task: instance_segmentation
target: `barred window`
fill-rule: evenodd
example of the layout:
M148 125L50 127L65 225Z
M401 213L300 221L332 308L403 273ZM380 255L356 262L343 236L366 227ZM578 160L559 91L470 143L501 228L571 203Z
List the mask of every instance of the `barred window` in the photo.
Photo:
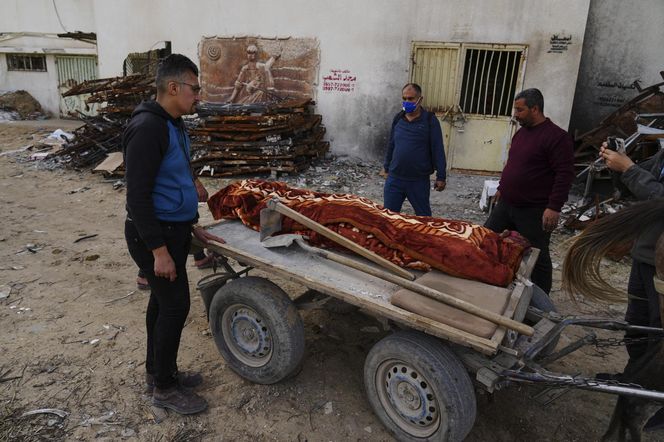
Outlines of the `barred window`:
M45 55L33 54L26 55L22 54L6 54L7 64L9 71L28 71L45 72L47 71L46 64L46 59Z
M493 50L468 48L466 52L460 99L460 105L465 113L495 116L510 116L512 109L512 101L515 94L522 51L516 50Z

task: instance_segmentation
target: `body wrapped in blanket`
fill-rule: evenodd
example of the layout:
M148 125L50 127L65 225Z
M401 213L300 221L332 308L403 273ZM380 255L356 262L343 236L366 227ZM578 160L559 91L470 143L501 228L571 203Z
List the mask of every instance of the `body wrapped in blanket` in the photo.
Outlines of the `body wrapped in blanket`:
M326 194L302 189L290 188L284 183L251 179L236 182L220 190L209 199L208 204L215 219L240 219L246 226L259 231L261 209L265 208L268 200L277 196L283 204L400 266L427 271L435 268L451 275L505 287L512 282L524 253L529 246L526 240L514 232L504 237L484 227L466 222L432 217L420 217L393 212L365 198L347 194ZM281 233L297 233L308 237L311 245L331 248L340 247L326 238L284 216Z

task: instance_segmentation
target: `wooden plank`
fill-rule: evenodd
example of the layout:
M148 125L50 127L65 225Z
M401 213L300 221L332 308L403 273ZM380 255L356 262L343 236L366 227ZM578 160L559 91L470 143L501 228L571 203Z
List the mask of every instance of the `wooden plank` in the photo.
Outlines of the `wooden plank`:
M514 317L514 314L517 308L520 304L521 299L524 292L525 285L519 281L515 286L511 294L509 303L504 313L504 316L512 318L513 317L516 321L520 321L524 318L518 318ZM496 330L494 334L491 339L496 345L500 345L503 340L507 330L504 326L499 326ZM528 296L528 305L530 301Z
M533 291L532 286L528 286L524 284L520 283L519 284L523 285L522 293L520 294L520 298L512 316L514 320L523 321L526 315L527 311L532 299Z
M539 256L540 250L536 248L531 248L529 253L526 259L522 261L517 272L517 274L522 276L527 279L530 279L531 274L537 260Z
M114 173L119 167L123 165L123 152L111 152L106 158L106 159L92 170L94 172L99 172Z

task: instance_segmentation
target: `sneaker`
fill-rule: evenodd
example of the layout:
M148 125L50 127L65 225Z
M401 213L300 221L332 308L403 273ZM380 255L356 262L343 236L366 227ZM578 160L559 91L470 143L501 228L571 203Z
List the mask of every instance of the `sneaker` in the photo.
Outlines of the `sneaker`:
M185 388L193 388L199 386L203 381L202 375L198 372L188 372L178 372L177 376L177 380L179 385ZM154 377L152 374L146 373L146 394L153 394L154 386Z
M152 404L158 407L170 409L177 413L185 415L198 413L207 409L208 405L205 399L193 392L176 385L166 389L161 389L155 386L153 394Z

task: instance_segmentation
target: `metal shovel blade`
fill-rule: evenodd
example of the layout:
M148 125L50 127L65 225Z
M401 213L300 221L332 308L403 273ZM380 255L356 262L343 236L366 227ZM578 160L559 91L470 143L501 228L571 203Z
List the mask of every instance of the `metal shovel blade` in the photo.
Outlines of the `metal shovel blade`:
M280 232L282 228L282 215L275 210L268 208L263 208L260 213L260 241L263 242L267 238L271 236L276 233Z

